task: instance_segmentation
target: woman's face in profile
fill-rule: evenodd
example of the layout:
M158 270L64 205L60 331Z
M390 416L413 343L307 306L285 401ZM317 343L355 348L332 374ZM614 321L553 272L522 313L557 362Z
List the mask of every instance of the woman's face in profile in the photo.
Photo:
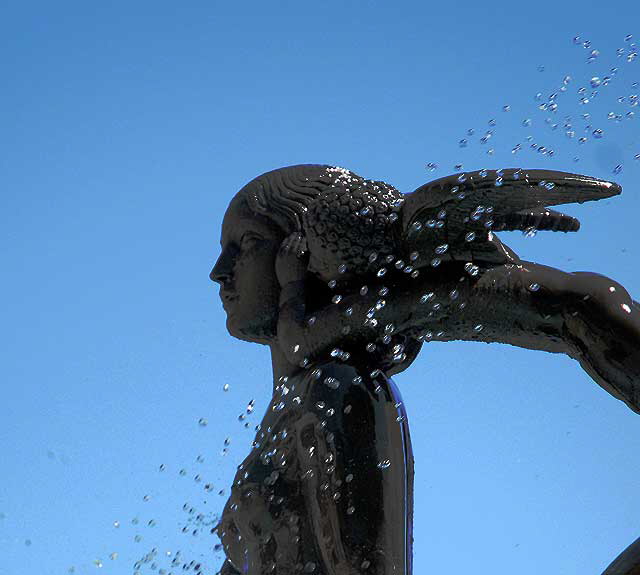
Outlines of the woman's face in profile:
M248 341L267 343L275 338L278 315L279 287L275 272L275 262L277 253L284 236L283 232L265 217L252 212L242 195L237 195L232 201L223 219L221 239L221 253L210 275L211 279L220 284L220 296L227 315L227 329L232 336Z

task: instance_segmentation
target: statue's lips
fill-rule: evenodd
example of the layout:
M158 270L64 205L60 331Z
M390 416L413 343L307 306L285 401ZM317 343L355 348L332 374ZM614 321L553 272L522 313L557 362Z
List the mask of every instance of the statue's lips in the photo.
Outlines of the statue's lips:
M237 301L239 296L233 292L222 291L221 289L220 296L224 308L227 309L227 306L231 306L235 302Z

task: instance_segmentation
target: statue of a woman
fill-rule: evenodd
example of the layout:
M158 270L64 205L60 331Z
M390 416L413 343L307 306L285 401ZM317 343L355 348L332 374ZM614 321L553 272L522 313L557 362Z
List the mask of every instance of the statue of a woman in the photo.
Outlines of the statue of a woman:
M239 467L217 531L227 557L220 573L249 575L311 573L326 575L412 574L413 457L406 414L399 391L389 377L407 368L427 341L469 340L502 343L569 355L603 388L640 414L640 307L620 284L601 275L585 272L568 273L520 259L491 230L541 229L575 231L580 225L575 219L547 208L551 205L600 199L620 193L619 186L587 177L540 170L481 171L443 178L404 196L386 183L366 180L343 168L304 164L268 172L247 184L232 200L223 220L220 256L209 277L218 284L231 336L270 346L273 371L273 396L255 437L252 451ZM640 565L634 555L621 564Z

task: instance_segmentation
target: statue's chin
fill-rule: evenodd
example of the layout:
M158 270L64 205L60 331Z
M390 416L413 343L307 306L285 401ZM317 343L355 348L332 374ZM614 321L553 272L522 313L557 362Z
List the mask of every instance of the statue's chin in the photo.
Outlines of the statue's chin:
M226 326L230 335L241 340L254 343L267 344L271 342L275 337L275 327L272 329L266 326L250 326L240 325L231 314L227 318Z

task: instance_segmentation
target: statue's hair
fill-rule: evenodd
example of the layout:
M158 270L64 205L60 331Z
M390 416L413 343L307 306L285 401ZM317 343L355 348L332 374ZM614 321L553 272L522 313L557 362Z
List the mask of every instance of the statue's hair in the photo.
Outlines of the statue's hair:
M369 181L346 169L328 165L302 164L278 169L262 174L245 185L238 194L245 198L251 210L275 222L287 235L295 231L303 230L304 220L310 205L319 195L329 191L334 191L341 195L345 192L363 191L372 195L369 201L376 203L379 194L386 194L385 200L394 199L399 192L387 184ZM401 372L411 364L419 353L422 343L414 339L403 338L406 344L406 359L400 363L394 361L391 352L380 359L380 367L389 375ZM316 280L308 284L308 291L317 296L319 288ZM372 185L381 186L379 191L371 188ZM378 206L385 206L384 202L379 202ZM312 296L311 299L320 299Z
M335 183L335 176L331 173L337 171L347 172L348 171L326 165L303 164L281 168L262 174L243 187L239 193L245 195L250 208L255 212L274 220L287 234L303 228L302 218L312 200ZM364 180L355 174L348 172L355 180Z

